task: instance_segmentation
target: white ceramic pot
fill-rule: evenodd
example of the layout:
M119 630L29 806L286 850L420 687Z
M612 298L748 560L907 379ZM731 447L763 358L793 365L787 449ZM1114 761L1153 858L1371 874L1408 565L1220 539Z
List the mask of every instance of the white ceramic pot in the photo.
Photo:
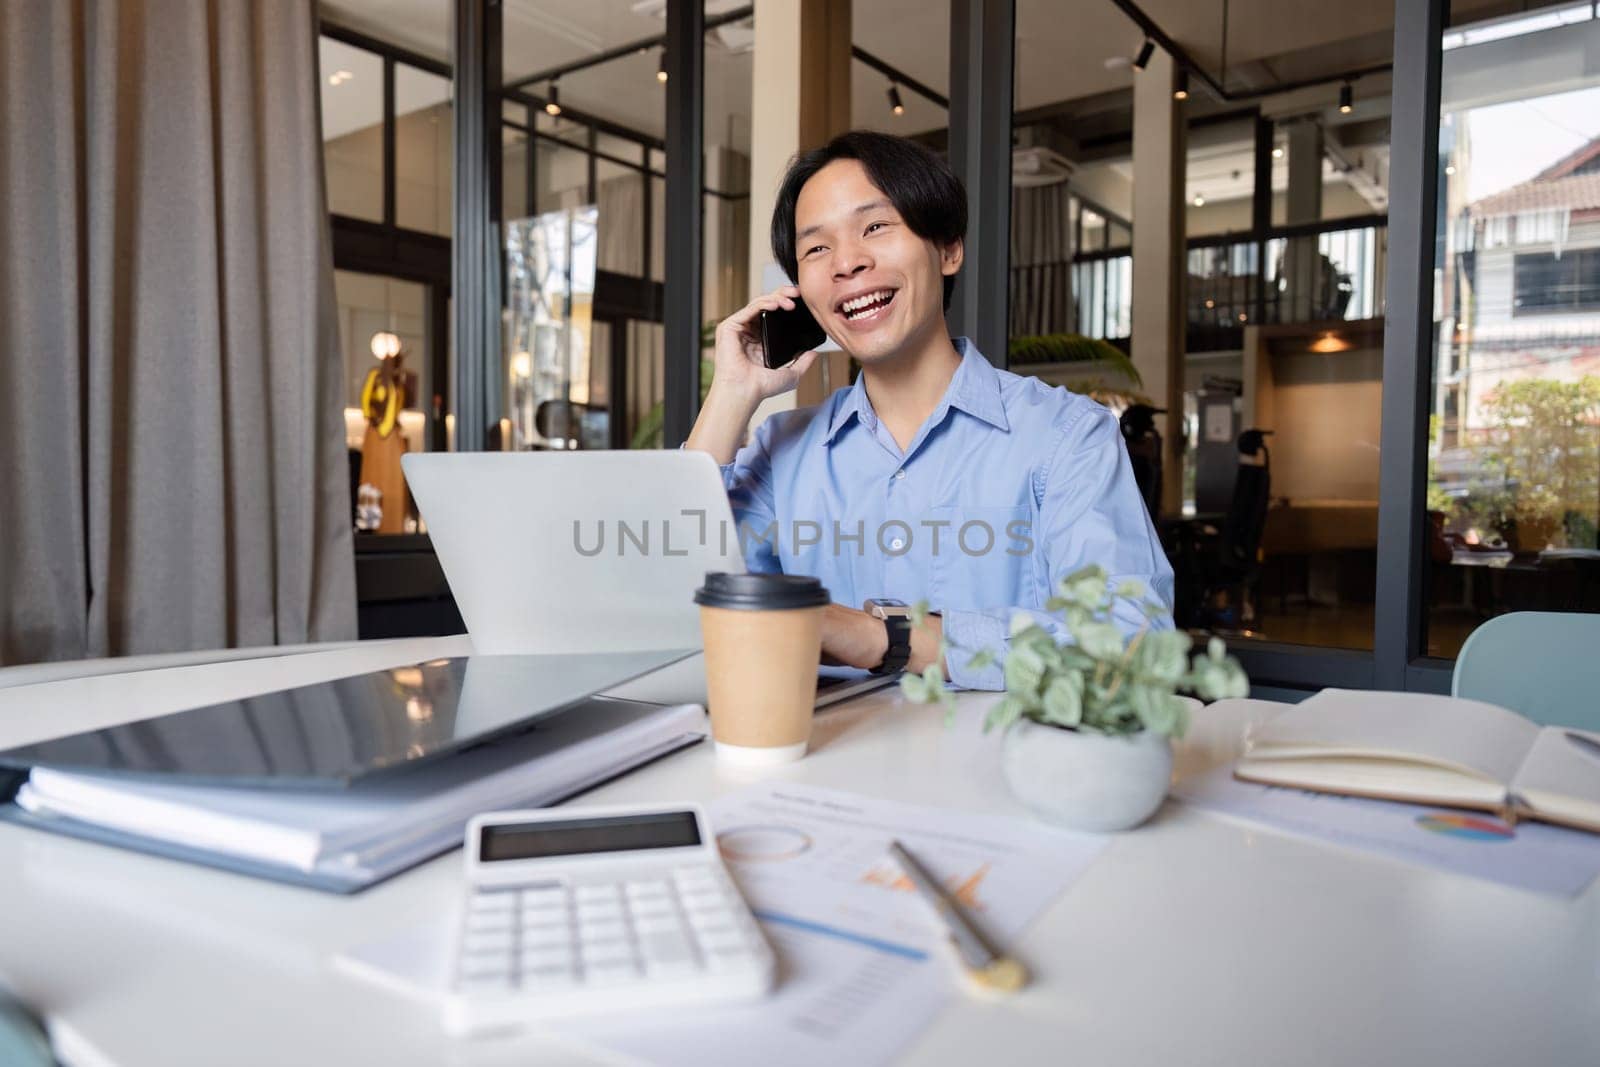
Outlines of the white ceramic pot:
M1124 736L1111 736L1093 732L1069 730L1020 719L1008 729L1002 740L1002 769L1013 795L1042 819L1073 829L1102 832L1126 830L1141 824L1155 812L1166 795L1172 771L1172 753L1168 739L1147 730Z

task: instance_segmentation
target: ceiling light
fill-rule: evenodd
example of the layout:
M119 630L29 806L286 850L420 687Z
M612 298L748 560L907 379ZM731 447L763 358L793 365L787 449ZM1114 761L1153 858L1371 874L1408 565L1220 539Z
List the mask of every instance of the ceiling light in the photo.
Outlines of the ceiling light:
M380 331L373 334L369 343L370 351L375 358L380 360L393 357L398 354L401 348L401 341L395 333L387 331Z
M559 90L556 81L551 81L549 88L548 98L544 108L547 114L553 117L558 116L563 112L559 100Z
M1339 101L1339 110L1341 114L1349 114L1353 108L1353 88L1351 84L1347 82L1340 88Z
M891 83L888 89L888 98L892 113L897 116L903 115L905 110L901 97L895 84Z
M1141 71L1145 69L1153 54L1155 44L1147 37L1143 42L1133 62L1133 68Z
M1445 170L1445 175L1454 175L1456 172L1455 164L1451 163L1446 165Z
M1280 146L1275 146L1272 150L1271 154L1274 159L1281 159L1284 155L1284 149Z
M353 72L341 68L329 76L328 81L331 86L338 86L354 78Z
M1188 71L1185 69L1180 69L1177 74L1177 84L1173 95L1176 100L1186 100L1188 97Z
M662 49L658 63L658 69L656 73L656 80L661 83L667 82L668 78L668 73L665 64L665 50Z
M1309 346L1310 351L1323 354L1331 354L1350 350L1353 346L1351 342L1339 334L1333 331L1323 331Z
M1203 195L1197 193L1192 202L1195 207L1202 207L1205 205L1206 201Z

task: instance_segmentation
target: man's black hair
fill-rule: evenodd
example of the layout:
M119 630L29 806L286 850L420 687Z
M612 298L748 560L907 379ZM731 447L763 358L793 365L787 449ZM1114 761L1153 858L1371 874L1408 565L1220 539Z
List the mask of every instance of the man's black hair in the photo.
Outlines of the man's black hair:
M791 281L797 281L796 206L802 188L817 172L838 159L859 160L872 184L884 192L911 232L944 248L964 238L967 224L967 199L964 187L943 158L920 144L900 137L868 131L853 131L838 136L823 146L798 155L792 160L778 192L771 223L772 253ZM949 310L955 278L947 275L943 280L944 309Z

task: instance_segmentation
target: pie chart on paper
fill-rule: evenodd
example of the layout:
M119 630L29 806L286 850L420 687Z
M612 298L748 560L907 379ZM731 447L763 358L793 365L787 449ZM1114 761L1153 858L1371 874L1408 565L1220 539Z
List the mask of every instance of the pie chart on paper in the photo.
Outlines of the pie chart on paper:
M769 862L793 859L808 851L812 845L812 837L796 828L775 825L734 827L717 835L718 848L724 858L732 862Z
M1491 842L1507 841L1515 838L1515 829L1499 821L1484 817L1455 813L1435 812L1417 817L1416 824L1425 830L1454 838Z

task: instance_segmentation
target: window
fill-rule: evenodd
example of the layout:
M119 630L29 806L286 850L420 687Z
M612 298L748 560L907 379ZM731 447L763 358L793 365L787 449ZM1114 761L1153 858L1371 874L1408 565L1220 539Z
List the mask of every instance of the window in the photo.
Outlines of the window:
M1588 169L1600 156L1600 74L1577 60L1600 49L1600 22L1587 13L1574 24L1543 26L1521 16L1468 28L1446 42L1442 72L1439 142L1440 218L1436 272L1434 368L1426 492L1425 625L1426 653L1451 658L1481 621L1504 612L1520 610L1600 611L1600 270L1600 184Z
M1515 288L1514 307L1517 314L1535 311L1567 312L1600 310L1600 247L1573 251L1559 256L1553 253L1516 254L1514 265Z

